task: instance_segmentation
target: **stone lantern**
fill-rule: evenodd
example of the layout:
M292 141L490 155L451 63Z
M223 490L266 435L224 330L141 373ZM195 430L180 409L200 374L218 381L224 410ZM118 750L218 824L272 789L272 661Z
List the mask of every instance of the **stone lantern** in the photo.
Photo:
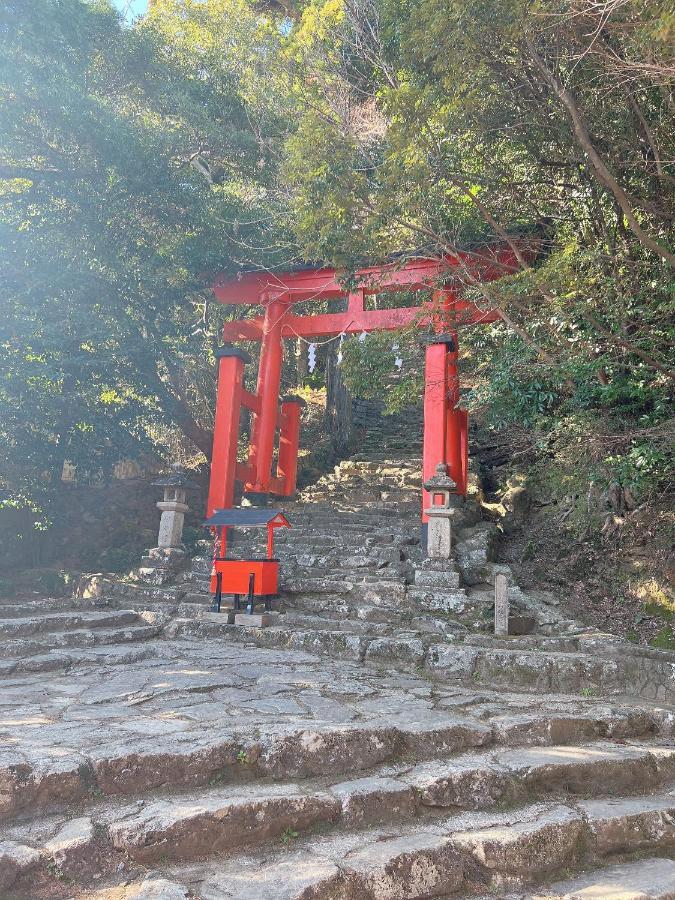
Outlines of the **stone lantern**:
M451 499L457 486L453 479L447 473L447 465L439 463L433 476L424 483L424 489L429 493L431 500L431 506L423 511L429 518L428 524L427 555L429 559L450 559L452 546L451 535L451 520L456 510L451 505Z
M156 505L161 512L157 547L150 549L142 560L139 570L139 578L149 584L162 585L172 578L185 557L185 551L182 545L182 537L185 513L189 510L186 500L186 491L197 488L179 464L173 464L171 473L153 482L154 486L162 487L164 496Z

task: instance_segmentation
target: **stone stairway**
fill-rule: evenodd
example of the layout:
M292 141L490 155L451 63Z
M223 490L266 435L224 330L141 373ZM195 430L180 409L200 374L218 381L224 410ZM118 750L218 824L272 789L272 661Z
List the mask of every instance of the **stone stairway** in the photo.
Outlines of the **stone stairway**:
M557 599L545 594L524 594L512 580L508 592L515 617L534 623L534 633L498 640L491 634L494 571L510 571L493 560L496 525L482 519L475 484L465 505L457 509L453 525L455 561L446 563L424 559L420 543L419 503L421 458L390 459L365 454L342 463L284 508L294 528L281 530L277 539L284 591L281 614L273 628L243 630L228 627L226 617L209 615L208 575L211 567L210 555L195 559L183 585L149 607L158 614L169 609L176 615L166 628L172 635L222 637L278 648L297 649L377 666L394 666L405 671L424 671L429 677L527 690L580 693L625 693L653 700L675 702L672 668L675 654L642 648L578 625L560 612ZM235 557L260 554L260 538L244 532L229 549ZM130 597L124 589L118 603L128 605Z
M179 583L162 589L97 577L86 582L76 599L9 603L0 608L0 892L1 900L130 900L134 898L264 900L420 900L431 897L514 898L675 898L675 763L674 654L627 645L609 636L579 629L559 611L554 598L525 595L512 585L512 603L536 622L535 633L497 640L490 632L493 528L473 501L457 514L455 564L430 566L419 545L419 459L386 459L367 453L343 463L286 508L293 525L278 541L286 591L277 624L264 629L229 626L227 615L210 614L208 545ZM231 548L242 556L252 552L254 537L248 536Z
M0 606L0 675L11 675L26 672L41 672L65 669L81 660L95 659L100 647L113 647L122 663L139 656L129 652L134 645L158 636L163 629L152 614L130 610L110 610L92 611L73 607L68 601L47 600L41 601L6 603ZM106 657L110 659L111 650L107 650Z

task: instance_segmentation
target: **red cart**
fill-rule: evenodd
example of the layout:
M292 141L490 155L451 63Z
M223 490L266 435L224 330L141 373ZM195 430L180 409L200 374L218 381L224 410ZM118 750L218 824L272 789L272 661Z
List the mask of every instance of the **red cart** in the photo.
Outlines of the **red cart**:
M223 594L233 595L233 609L240 612L242 596L246 596L246 612L252 614L256 603L264 601L266 610L271 610L271 601L279 596L279 560L274 557L274 529L281 527L291 527L286 517L280 510L250 507L218 510L203 524L217 534L218 538L214 555L210 586L214 595L213 610L220 613ZM227 558L227 528L256 528L267 527L267 556L263 558L237 559Z

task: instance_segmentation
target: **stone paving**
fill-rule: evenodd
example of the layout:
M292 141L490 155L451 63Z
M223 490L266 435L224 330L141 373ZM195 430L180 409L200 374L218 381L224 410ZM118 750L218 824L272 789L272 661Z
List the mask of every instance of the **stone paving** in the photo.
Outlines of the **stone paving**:
M79 897L381 898L443 896L498 884L537 879L590 858L579 846L580 834L594 834L595 855L604 859L637 828L645 850L675 848L675 757L672 713L643 704L591 701L582 697L511 694L434 683L421 676L338 662L304 653L217 642L148 640L147 658L119 665L114 657L119 648L101 648L97 660L82 661L63 674L6 676L0 700L1 784L0 897ZM632 807L593 807L579 798L596 794L631 798ZM534 860L524 851L537 840L543 848ZM517 849L495 846L506 837Z
M415 463L348 463L305 495L308 511L281 545L288 591L286 611L273 628L236 628L225 615L209 614L202 584L209 560L199 562L180 584L159 590L101 580L88 597L0 605L0 900L420 900L432 897L558 898L675 899L675 720L672 655L630 647L598 634L581 632L552 605L513 595L538 622L535 635L497 640L486 627L489 530L468 510L459 531L456 568L426 566L411 531Z

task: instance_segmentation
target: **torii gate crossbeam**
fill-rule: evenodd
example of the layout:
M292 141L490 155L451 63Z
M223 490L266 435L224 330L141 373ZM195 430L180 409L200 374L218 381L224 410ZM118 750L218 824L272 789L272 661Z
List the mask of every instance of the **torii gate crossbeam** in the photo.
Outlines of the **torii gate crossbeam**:
M380 330L396 330L413 324L432 333L426 348L425 371L423 472L425 482L434 473L439 462L446 465L460 495L466 494L468 459L468 427L466 411L459 409L458 346L457 327L498 321L498 312L482 310L459 297L456 285L458 269L468 281L490 281L516 269L516 261L511 248L497 247L481 253L467 253L441 259L410 260L407 264L365 268L357 272L347 289L335 269L323 268L281 273L259 272L217 277L212 286L216 299L223 304L261 306L264 314L226 323L222 334L226 345L218 352L219 372L210 485L207 514L233 505L236 480L242 482L246 492L290 496L295 492L302 400L279 397L284 338L312 338ZM411 308L366 309L367 295L386 292L432 290L432 299ZM258 341L261 345L255 394L244 389L244 366L251 358L231 343L239 340ZM346 297L345 312L296 315L292 309L296 303ZM251 439L246 463L237 463L240 408L248 408L253 416ZM271 472L276 446L277 450L276 473Z

